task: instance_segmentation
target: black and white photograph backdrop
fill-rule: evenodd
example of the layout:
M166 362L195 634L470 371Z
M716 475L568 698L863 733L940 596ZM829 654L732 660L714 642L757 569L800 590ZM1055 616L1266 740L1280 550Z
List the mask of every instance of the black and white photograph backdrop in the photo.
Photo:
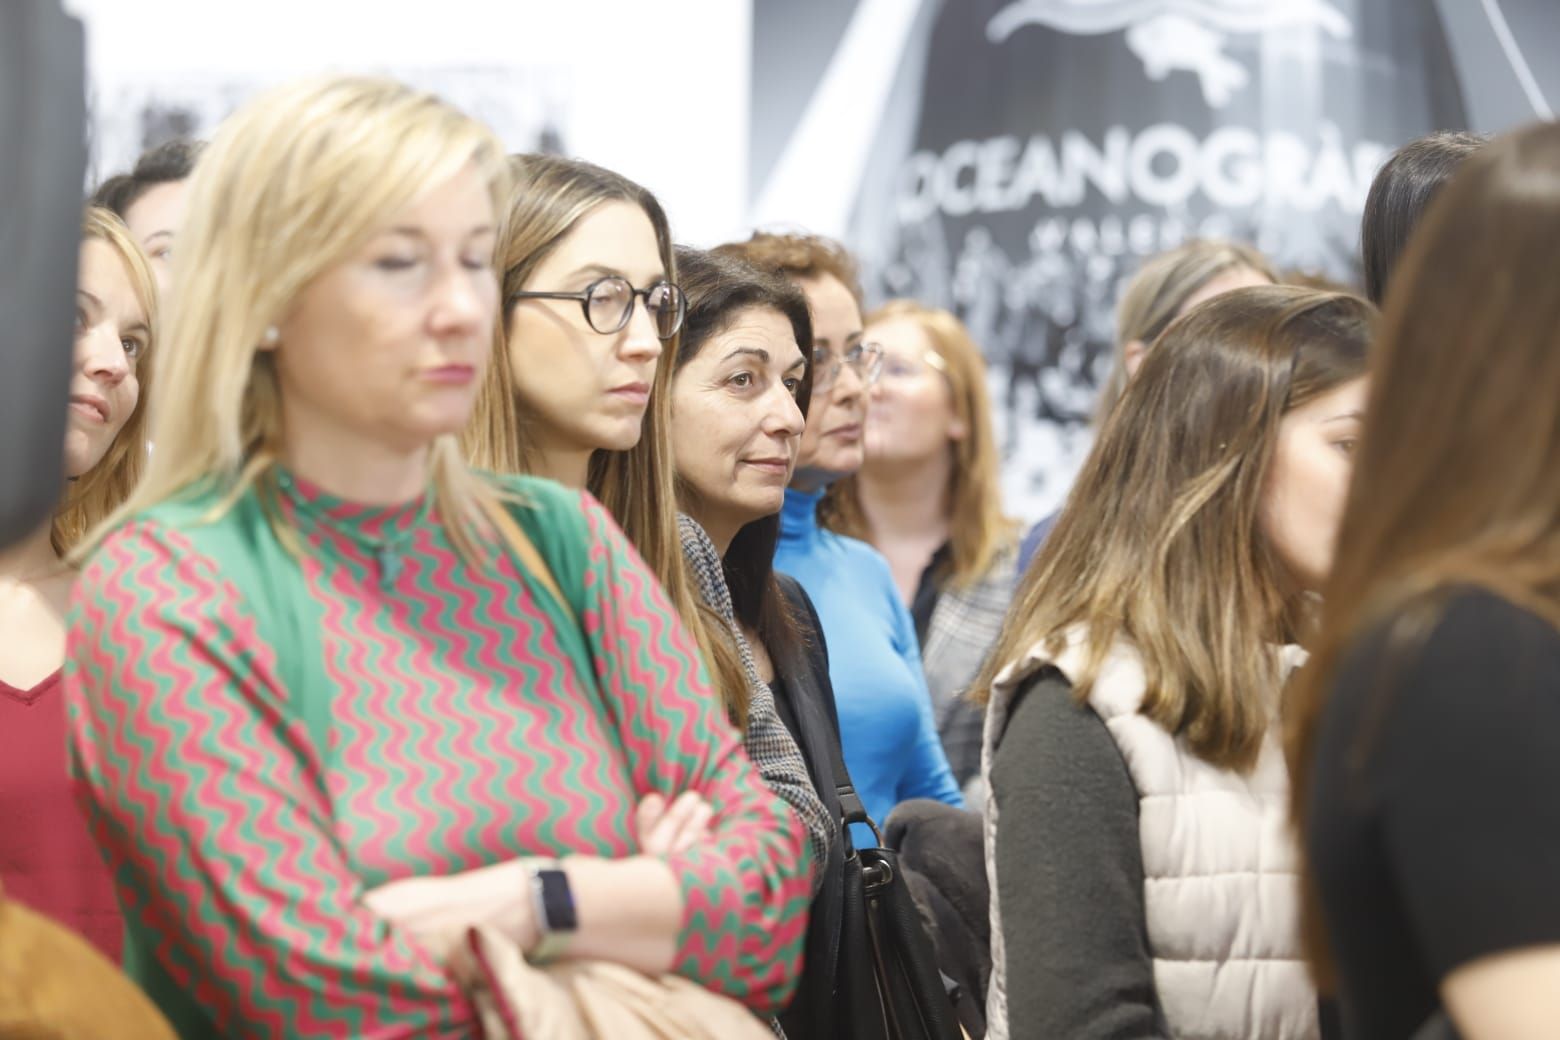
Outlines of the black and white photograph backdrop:
M1360 210L1373 173L1396 146L1435 128L1499 132L1560 107L1560 4L1550 0L672 0L654 5L612 0L583 5L529 0L274 1L264 7L192 0L70 0L88 28L90 179L127 167L141 150L177 135L205 136L240 102L264 85L310 71L385 72L433 89L491 124L512 149L568 153L620 170L658 192L681 240L706 246L762 228L803 228L842 239L861 259L869 305L904 294L952 309L967 323L988 358L1004 453L1004 490L1013 515L1032 520L1057 506L1089 445L1093 404L1111 359L1115 300L1143 258L1197 234L1249 240L1288 272L1355 285Z

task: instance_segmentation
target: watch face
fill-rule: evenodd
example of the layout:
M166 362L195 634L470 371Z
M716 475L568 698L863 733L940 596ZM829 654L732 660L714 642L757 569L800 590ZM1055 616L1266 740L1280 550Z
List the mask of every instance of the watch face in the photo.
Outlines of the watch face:
M572 932L578 928L576 910L567 874L562 869L548 868L537 871L536 876L540 889L541 903L544 914L543 926L547 932Z

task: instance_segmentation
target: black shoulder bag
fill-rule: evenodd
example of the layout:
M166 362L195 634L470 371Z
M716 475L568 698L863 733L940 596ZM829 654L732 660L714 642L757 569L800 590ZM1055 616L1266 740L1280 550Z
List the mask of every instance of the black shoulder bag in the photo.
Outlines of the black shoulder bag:
M844 851L844 900L836 981L838 1034L858 1040L961 1040L961 1030L916 906L900 872L896 852L883 846L881 835L854 789L843 759L836 721L834 738L828 742L841 813L841 839ZM817 615L804 595L796 605L805 609L813 629L807 647L808 661L817 676L828 677L828 666ZM856 850L851 840L851 824L865 824L876 840L876 846Z

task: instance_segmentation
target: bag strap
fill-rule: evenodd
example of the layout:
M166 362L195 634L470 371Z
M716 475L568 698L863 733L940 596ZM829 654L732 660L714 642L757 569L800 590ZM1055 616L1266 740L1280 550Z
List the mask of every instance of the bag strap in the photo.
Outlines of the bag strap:
M836 781L836 792L841 808L841 830L849 844L850 824L860 823L869 827L881 848L882 839L877 825L871 820L854 786L844 760L837 710L831 703L830 715L834 726L833 739L826 741L830 764ZM812 637L804 642L809 665L815 675L828 679L829 666L821 621L812 602L798 582L791 580L781 583L793 605L806 613ZM829 688L832 695L832 682Z
M522 569L541 585L554 599L571 622L577 626L578 620L572 606L563 593L546 561L503 503L496 498L484 497L483 506L489 518L517 559Z

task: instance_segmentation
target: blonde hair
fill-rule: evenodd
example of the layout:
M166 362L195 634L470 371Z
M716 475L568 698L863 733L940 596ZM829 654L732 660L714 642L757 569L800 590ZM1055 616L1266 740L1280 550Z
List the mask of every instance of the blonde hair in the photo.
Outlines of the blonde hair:
M1129 641L1142 657L1147 691L1140 712L1186 743L1197 756L1221 768L1249 769L1272 722L1273 698L1281 683L1275 645L1297 640L1306 620L1306 597L1266 541L1260 521L1264 491L1284 414L1365 374L1374 307L1357 297L1285 285L1237 289L1196 308L1169 326L1105 424L1056 525L1023 579L1003 631L973 690L984 700L997 674L1039 642L1056 654L1076 627L1085 630L1088 664L1073 686L1080 703L1086 701L1101 664L1118 638Z
M953 443L954 463L947 487L942 489L950 530L951 559L948 580L956 586L965 586L983 577L999 552L1013 543L1016 524L1003 513L1000 486L999 451L993 426L983 355L962 323L950 312L906 299L890 301L867 317L864 325L899 319L913 320L929 338L935 355L934 363L949 385L955 415L966 429L966 436ZM820 522L838 532L873 543L872 531L861 506L859 475L848 476L832 484L819 507Z
M676 281L675 256L667 217L652 193L624 176L590 163L560 156L514 155L509 161L513 184L504 212L497 251L504 314L495 331L495 363L486 378L463 442L475 465L502 473L532 473L539 462L532 418L519 405L510 366L508 343L510 299L585 216L607 201L625 201L639 206L650 220L667 279ZM708 609L688 573L676 517L675 473L670 446L671 380L679 341L667 342L653 376L651 397L638 443L626 451L597 450L590 459L586 487L611 513L663 586L674 608L693 632L730 715L745 726L748 696L745 673L724 621Z
M1112 368L1096 404L1096 424L1102 424L1124 391L1129 378L1126 363L1127 346L1135 341L1150 347L1181 312L1187 300L1219 276L1234 270L1247 269L1276 283L1281 279L1268 261L1258 250L1239 242L1213 239L1191 239L1146 261L1130 281L1116 309L1116 346Z
M145 403L151 384L159 333L159 304L156 280L147 258L119 217L102 207L88 207L84 212L81 231L83 242L102 241L118 256L129 279L133 291L146 316L148 340L134 366L139 392L136 406L102 458L72 483L51 522L50 539L56 555L65 556L130 497L147 465L147 407Z
M150 403L151 439L156 445L143 482L110 523L208 481L232 503L259 478L270 479L281 443L280 391L271 353L258 349L268 327L284 319L302 289L369 239L390 215L473 162L487 180L497 213L508 189L500 145L488 129L434 96L387 79L331 76L288 85L264 94L227 119L202 155L191 181L188 207L172 274L177 290L158 381ZM481 511L486 484L466 471L453 436L436 440L430 458L438 509L463 551L472 550L471 531L487 529Z

